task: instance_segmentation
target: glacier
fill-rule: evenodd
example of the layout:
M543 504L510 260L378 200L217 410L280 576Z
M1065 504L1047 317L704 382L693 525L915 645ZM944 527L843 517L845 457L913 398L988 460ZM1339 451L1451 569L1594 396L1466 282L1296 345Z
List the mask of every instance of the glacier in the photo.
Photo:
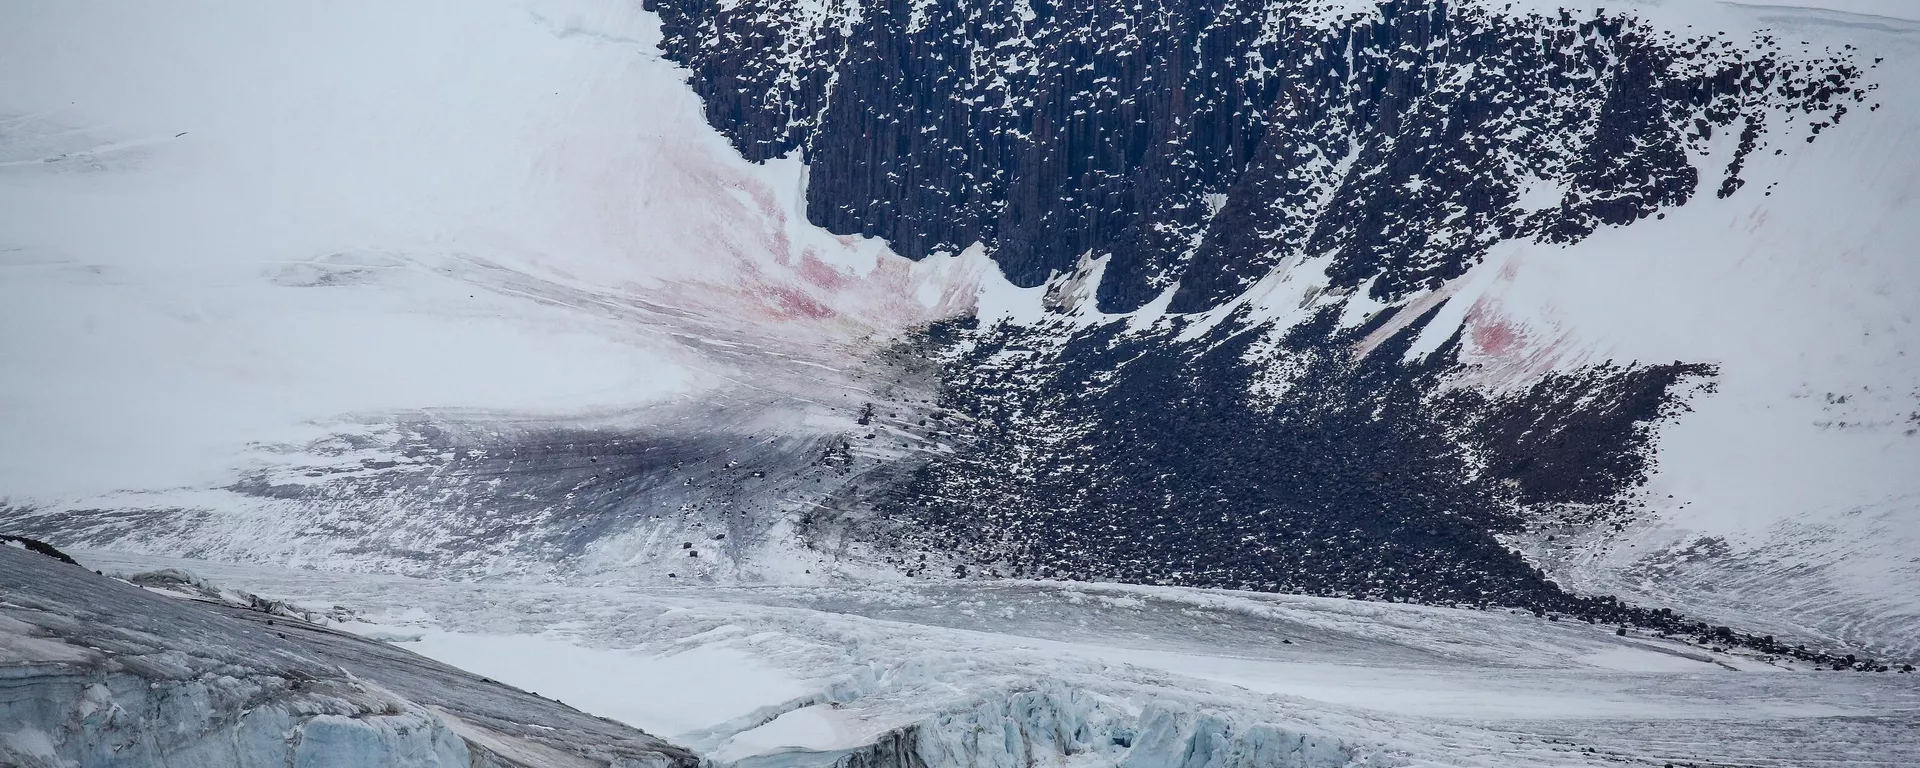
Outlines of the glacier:
M24 768L287 765L313 768L382 765L418 768L560 766L691 766L699 763L691 754L666 742L371 640L331 631L283 614L165 596L21 549L0 546L0 764Z
M1919 765L1920 564L1920 269L1919 15L1902 0L1806 0L1788 5L1697 0L1153 0L1141 3L882 0L347 0L308 7L80 0L0 11L0 535L35 536L77 556L87 571L0 545L0 764L45 765L1375 766Z
M1912 329L1911 129L1911 21L1883 2L1786 7L1714 3L1397 5L1383 36L1435 34L1437 43L1375 52L1442 85L1427 107L1499 97L1593 147L1601 113L1656 144L1658 210L1567 243L1501 238L1473 262L1438 243L1406 264L1447 266L1440 287L1366 291L1324 254L1270 252L1220 266L1245 288L1206 312L1174 303L1170 285L1127 313L1101 303L1101 287L1134 267L1092 251L1010 278L985 242L913 262L875 233L836 231L818 208L871 165L832 160L857 148L825 145L747 161L738 139L809 80L787 71L845 32L797 3L728 6L790 52L748 66L778 86L765 100L725 92L730 64L698 68L700 13L597 0L498 0L443 14L376 3L230 13L212 3L97 15L86 2L14 16L0 66L26 74L0 86L0 225L5 321L5 397L0 506L8 530L71 545L431 576L740 584L1008 575L1119 580L1584 611L1598 619L1714 626L1843 655L1912 657L1915 461ZM1323 34L1380 3L1222 5L1233 39L1337 69L1334 56L1288 49L1261 29ZM1460 60L1509 12L1525 24L1487 39L1516 62L1561 36L1579 61L1520 95ZM1382 206L1400 189L1332 145L1379 138L1352 125L1322 136L1296 182L1365 184ZM1206 221L1257 223L1256 167L1244 191L1169 185L1167 195L1194 197L1164 246ZM1515 215L1545 212L1586 149L1528 140L1515 145L1554 162L1516 177ZM1662 79L1672 115L1626 99L1637 77ZM1764 91L1724 92L1726 72L1778 78ZM1693 85L1719 95L1698 124L1690 121ZM932 210L888 225L948 231ZM1078 34L1061 20L1034 20L1032 34ZM1615 62L1616 46L1675 60ZM859 142L866 133L842 131L790 140Z
M133 574L171 567L310 612L341 606L332 629L406 639L398 647L609 717L686 746L718 765L1164 765L1583 766L1659 764L1798 766L1817 742L1835 765L1898 766L1920 759L1912 734L1920 689L1913 674L1826 670L1794 658L1516 610L1480 610L1188 588L1022 581L720 587L493 584L213 562L84 550L77 559L105 572Z

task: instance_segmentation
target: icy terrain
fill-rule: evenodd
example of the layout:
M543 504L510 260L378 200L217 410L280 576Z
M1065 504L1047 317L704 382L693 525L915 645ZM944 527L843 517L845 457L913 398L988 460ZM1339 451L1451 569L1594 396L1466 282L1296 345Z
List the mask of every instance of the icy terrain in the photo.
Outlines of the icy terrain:
M1916 180L1920 58L1912 9L1903 3L1300 2L808 3L762 0L716 5L659 0L669 56L695 67L711 120L751 157L803 149L815 162L806 210L830 230L882 235L909 254L988 253L1019 286L952 342L938 406L986 423L904 479L877 483L844 517L911 551L960 552L975 571L1444 600L1551 601L1545 582L1826 643L1912 656L1919 633L1920 421Z
M1525 614L1170 588L1045 583L665 589L491 585L280 569L83 552L80 560L111 573L181 566L219 584L357 613L338 627L397 640L402 647L686 743L723 765L825 765L859 754L853 765L1406 766L1909 765L1920 759L1920 688L1911 674L1816 671L1798 663Z
M682 68L661 57L661 19L628 3L597 0L439 4L334 3L325 9L76 3L11 12L1 36L0 133L0 427L0 503L15 530L58 541L165 553L428 574L804 583L832 572L931 575L1016 572L1411 598L1553 604L1558 584L1764 633L1895 656L1916 655L1916 413L1914 143L1914 27L1899 3L1835 3L1831 9L1694 2L1632 3L1626 17L1532 3L1505 9L1583 52L1564 83L1528 86L1528 110L1579 127L1584 108L1620 115L1629 137L1686 129L1683 153L1653 152L1658 213L1566 243L1517 237L1487 244L1477 264L1434 244L1410 262L1467 271L1386 301L1338 286L1328 259L1271 252L1223 266L1252 284L1210 312L1171 314L1168 291L1126 316L1097 311L1113 259L1092 257L1032 289L1008 284L984 247L910 263L873 236L832 234L808 222L814 198L877 166L793 155L749 164L720 130L758 117L700 101L727 70ZM1664 124L1613 94L1655 74L1720 94L1728 61L1781 82L1700 119L1747 119L1760 139L1744 148L1740 124ZM905 349L894 342L925 322L975 310L987 327L954 349ZM1670 52L1701 34L1715 53L1662 71L1614 56L1614 43ZM774 31L843 34L779 3L727 6ZM1272 510L1233 484L1286 488L1326 499L1279 498L1298 531L1254 525ZM1275 199L1173 187L1228 220ZM1308 400L1283 399L1308 363L1352 356L1362 370L1312 380ZM1478 83L1439 45L1380 53ZM1215 382L1230 408L1188 412L1184 376ZM1461 392L1493 399L1478 423L1435 406ZM1558 203L1553 178L1511 201L1532 216ZM1035 510L1090 482L1110 486L1049 519ZM1279 340L1338 315L1311 355ZM1302 455L1325 458L1305 480L1260 474ZM1135 432L1193 431L1150 457ZM1315 418L1337 412L1394 416L1377 429ZM1499 102L1518 65L1469 92ZM1159 524L1197 533L1151 541L1128 532ZM1241 443L1269 453L1237 456L1183 448ZM1249 426L1263 408L1293 419L1272 431ZM1642 202L1632 173L1596 173ZM1242 344L1232 372L1200 358ZM1369 3L1275 5L1359 13ZM1354 536L1385 515L1397 533ZM1314 179L1357 166L1307 164ZM1173 367L1171 387L1135 385ZM1306 14L1301 31L1346 17ZM1548 141L1545 159L1579 155ZM1409 202L1432 186L1407 178Z
M496 767L693 766L691 753L653 737L385 645L279 614L155 594L19 548L0 545L0 765L21 768L188 766L212 768L284 765L305 768L371 766L418 768Z
M715 763L749 765L1916 765L1914 675L1820 670L1920 661L1920 188L1920 13L1901 0L1796 3L1284 0L866 2L538 0L153 5L85 0L0 11L0 531L86 548L88 564L125 575L178 565L210 580L203 599L261 592L338 623L283 638L335 688L256 712L367 714L378 743L451 759L506 722L614 737L594 720L449 674L389 676L403 647L689 745ZM56 636L103 639L122 625L67 596ZM31 664L98 660L9 624ZM262 664L262 687L307 668L246 644L237 663ZM79 742L27 734L7 747L37 759ZM61 724L92 704L33 689ZM267 614L234 609L217 632L259 632ZM338 628L398 643L359 645Z

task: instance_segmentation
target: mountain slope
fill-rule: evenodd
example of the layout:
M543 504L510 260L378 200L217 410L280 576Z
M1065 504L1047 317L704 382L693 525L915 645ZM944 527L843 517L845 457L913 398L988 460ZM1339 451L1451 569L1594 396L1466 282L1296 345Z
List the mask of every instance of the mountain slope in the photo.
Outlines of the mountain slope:
M1915 135L1920 135L1913 22L1830 10L1684 2L1654 4L1304 1L731 3L500 2L449 12L366 2L311 12L195 6L113 15L82 4L20 15L0 49L12 77L0 90L0 251L6 334L0 492L5 528L67 544L434 576L706 584L1029 575L1535 608L1700 635L1905 657L1917 656L1920 421Z
M955 448L845 507L843 526L915 551L961 551L987 572L1289 590L1428 600L1559 605L1564 585L1910 655L1915 569L1901 553L1919 542L1914 338L1913 93L1892 75L1915 62L1908 22L1811 10L1684 3L1619 10L1463 2L1313 2L708 4L660 1L668 54L692 67L710 119L750 158L801 153L813 165L807 213L828 230L879 236L912 258L978 247L1028 292L1015 310L926 347L947 361L938 406L985 422Z

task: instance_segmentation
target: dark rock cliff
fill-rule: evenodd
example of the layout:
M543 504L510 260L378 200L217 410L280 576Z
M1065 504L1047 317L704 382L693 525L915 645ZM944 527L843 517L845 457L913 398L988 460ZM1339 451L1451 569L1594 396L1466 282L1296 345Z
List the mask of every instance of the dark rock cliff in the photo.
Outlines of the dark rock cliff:
M1093 255L1112 257L1097 295L1103 311L1131 311L1178 282L1173 311L1202 310L1232 297L1287 255L1335 255L1329 278L1337 288L1367 283L1376 298L1397 298L1461 274L1498 241L1515 237L1565 243L1684 203L1699 190L1734 194L1745 156L1763 147L1767 110L1802 111L1815 134L1867 97L1860 70L1843 51L1789 54L1771 37L1741 42L1660 31L1623 15L1507 14L1445 0L1387 0L1367 12L1342 16L1308 0L1159 0L1134 4L1075 0L889 0L816 4L787 0L647 0L664 20L666 54L689 67L712 120L750 160L801 152L810 164L807 215L829 231L881 236L910 259L984 243L1013 283L1031 287ZM1709 167L1694 163L1734 130Z
M1698 194L1741 195L1746 157L1814 139L1872 91L1850 50L1814 50L1770 38L1667 32L1628 15L1508 12L1483 3L1387 0L1355 13L1314 1L883 0L822 5L791 0L648 0L663 17L667 55L689 67L712 122L751 160L802 153L809 164L808 217L832 231L880 236L910 259L982 245L1017 286L1077 276L1104 258L1093 308L1127 313L1170 291L1172 321L1141 331L1118 320L934 327L911 348L943 362L938 406L966 425L949 445L849 491L825 509L874 511L856 520L807 521L889 544L909 571L927 568L926 551L958 555L957 573L1103 579L1574 610L1611 620L1674 621L1601 599L1572 597L1500 542L1544 509L1577 506L1598 526L1628 515L1653 459L1653 423L1685 405L1675 386L1715 375L1707 364L1606 364L1554 374L1515 394L1458 387L1458 337L1430 355L1407 356L1422 321L1369 348L1358 345L1416 296L1461 276L1502 240L1567 243L1683 205ZM1361 294L1390 305L1357 327L1341 327L1336 304L1287 329L1238 311L1191 335L1179 315L1222 307L1287 259L1326 259L1324 290ZM1286 387L1262 388L1272 371L1286 371Z

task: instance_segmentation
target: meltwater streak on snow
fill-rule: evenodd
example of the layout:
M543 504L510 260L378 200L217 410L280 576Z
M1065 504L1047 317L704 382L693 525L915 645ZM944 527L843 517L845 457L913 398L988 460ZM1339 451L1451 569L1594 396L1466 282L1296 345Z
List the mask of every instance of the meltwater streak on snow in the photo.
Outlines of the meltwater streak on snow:
M408 648L636 725L687 728L685 742L737 765L824 765L853 752L869 758L903 748L931 766L1177 764L1154 740L1248 747L1251 737L1294 745L1258 764L1309 766L1357 764L1449 766L1699 764L1802 766L1817 758L1834 765L1897 766L1920 760L1920 743L1911 738L1920 701L1910 675L1815 672L1791 661L1777 662L1574 622L1552 622L1522 614L1192 589L1018 582L835 587L644 589L465 584L83 552L82 561L112 572L183 566L224 585L348 608L394 636L422 635ZM627 680L677 662L671 680L710 676L684 711L661 707L653 686ZM547 672L570 665L604 669L606 680ZM1074 745L1073 758L1054 750L1054 743ZM1210 765L1236 765L1222 751Z
M952 309L949 264L907 265L874 240L827 236L796 212L804 170L795 162L747 165L704 122L682 72L654 55L657 21L629 2L338 2L321 6L85 2L10 7L0 17L0 240L0 429L13 436L0 451L0 496L19 503L226 481L248 443L301 443L327 433L311 421L418 408L478 408L560 413L629 409L738 381L737 359L712 359L710 341L838 363L844 344Z

